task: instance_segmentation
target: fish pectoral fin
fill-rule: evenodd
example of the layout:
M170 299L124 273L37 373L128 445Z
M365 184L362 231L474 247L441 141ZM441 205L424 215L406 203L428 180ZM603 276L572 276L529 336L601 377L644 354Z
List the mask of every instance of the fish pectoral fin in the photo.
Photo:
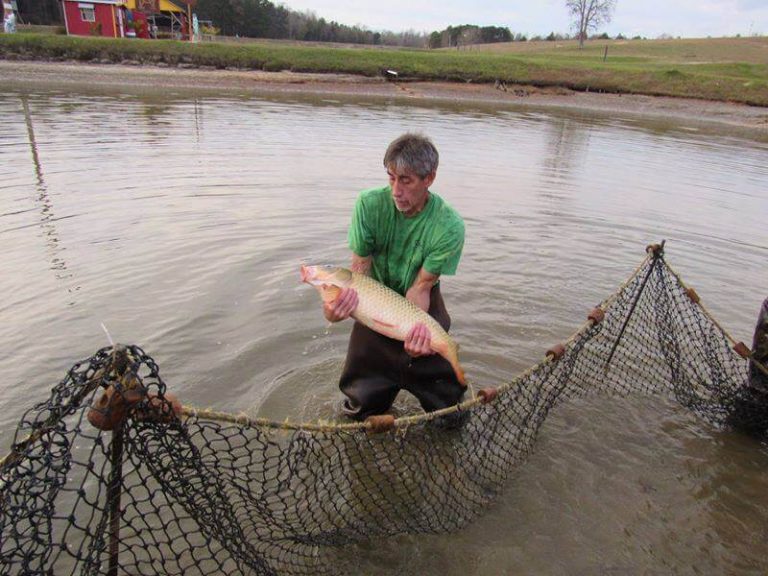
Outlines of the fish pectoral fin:
M395 325L381 321L382 320L373 319L373 321L376 325L387 328L395 328Z
M334 301L338 296L341 291L341 289L337 286L329 284L323 284L317 287L321 295L322 300L329 303Z

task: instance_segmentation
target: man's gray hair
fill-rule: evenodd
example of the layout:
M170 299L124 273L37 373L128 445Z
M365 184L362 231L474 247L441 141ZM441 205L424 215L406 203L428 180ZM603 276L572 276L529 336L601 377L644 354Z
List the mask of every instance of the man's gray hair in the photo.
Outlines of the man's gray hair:
M424 135L413 133L407 133L400 136L389 145L386 151L383 163L386 168L392 166L397 170L408 170L423 178L437 171L439 160L439 154L431 140Z

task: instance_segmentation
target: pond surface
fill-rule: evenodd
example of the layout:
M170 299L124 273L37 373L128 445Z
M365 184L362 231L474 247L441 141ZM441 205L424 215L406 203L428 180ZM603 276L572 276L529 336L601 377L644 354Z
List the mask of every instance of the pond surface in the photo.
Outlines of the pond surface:
M22 412L45 398L71 365L109 343L102 323L114 341L141 345L157 362L168 385L186 404L281 419L337 418L337 385L350 325L326 326L315 290L299 283L299 263L349 263L345 234L354 199L361 189L387 183L381 160L387 143L406 130L425 131L440 149L441 163L434 189L464 215L468 238L457 276L444 278L443 289L466 372L476 387L504 383L538 361L550 346L569 337L583 323L589 310L614 291L640 264L647 244L667 239L667 260L700 295L705 306L735 338L750 343L757 312L768 288L768 145L708 126L519 108L304 96L186 95L16 85L0 93L0 240L4 260L0 283L0 451L5 455ZM572 403L554 412L542 429L534 456L514 473L502 498L474 523L456 535L401 537L373 545L362 572L447 575L698 573L764 574L768 569L768 447L736 434L707 426L666 398L594 398Z

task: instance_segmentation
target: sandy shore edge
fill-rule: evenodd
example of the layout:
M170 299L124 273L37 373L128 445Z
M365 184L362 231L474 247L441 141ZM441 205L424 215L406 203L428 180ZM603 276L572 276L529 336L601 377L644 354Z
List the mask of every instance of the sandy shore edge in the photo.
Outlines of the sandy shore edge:
M0 60L0 84L12 85L21 84L85 85L91 87L109 87L124 86L151 90L230 91L260 93L297 93L348 96L375 97L491 104L501 106L572 109L610 115L639 116L659 119L663 118L698 124L713 123L750 131L761 137L768 137L768 108L716 101L663 97L575 92L560 88L543 89L529 86L511 85L504 91L491 85L432 82L392 83L380 78L368 78L354 75L177 68L128 64L97 64L91 63Z

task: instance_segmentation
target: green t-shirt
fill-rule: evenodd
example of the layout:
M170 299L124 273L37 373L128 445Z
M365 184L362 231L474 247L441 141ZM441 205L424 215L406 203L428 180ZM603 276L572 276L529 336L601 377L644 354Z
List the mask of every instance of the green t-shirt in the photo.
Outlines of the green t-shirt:
M398 211L392 198L390 186L362 191L356 202L348 235L349 248L360 257L373 256L371 276L403 295L411 287L421 267L431 274L450 275L455 274L461 256L464 240L464 224L461 216L439 196L430 192L428 201L423 210L413 217L408 218Z

